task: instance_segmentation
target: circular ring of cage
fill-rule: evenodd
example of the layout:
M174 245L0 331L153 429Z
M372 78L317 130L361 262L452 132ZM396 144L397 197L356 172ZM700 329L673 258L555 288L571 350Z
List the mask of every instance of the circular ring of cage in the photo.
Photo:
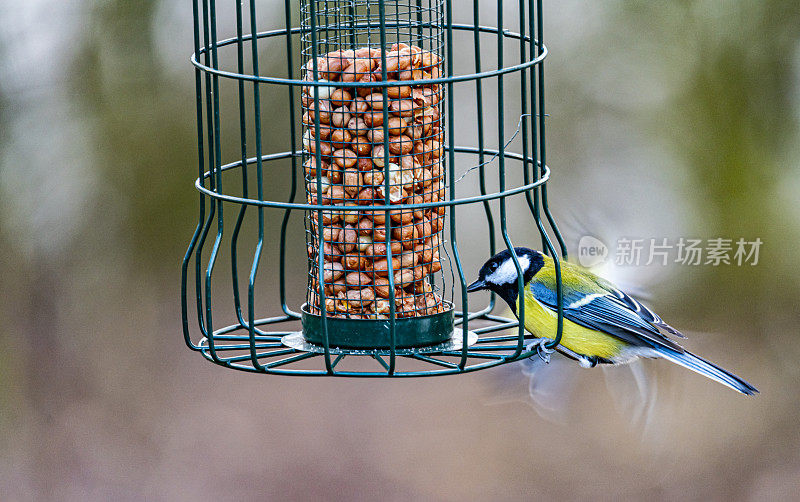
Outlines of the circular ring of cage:
M482 336L474 347L469 347L467 340L468 329L463 330L465 342L458 351L443 351L435 358L421 353L399 354L393 349L388 353L390 361L386 363L378 353L374 355L385 371L341 371L334 369L346 354L341 352L333 360L330 346L324 345L325 368L320 370L288 369L283 367L314 357L317 353L305 352L288 348L279 342L289 331L265 332L258 327L297 320L301 315L287 308L283 295L281 299L283 315L251 322L246 319L254 319L252 278L249 285L247 318L243 315L238 296L238 285L234 294L238 319L238 323L216 330L211 329L210 278L214 266L211 260L206 270L206 301L204 313L200 271L201 252L213 220L213 208L219 208L218 218L222 219L222 203L240 204L242 215L247 206L255 206L258 211L268 208L281 208L286 210L281 238L281 267L283 268L285 232L289 212L293 209L307 210L310 214L331 208L344 212L357 210L338 205L334 197L333 204L307 204L264 200L260 192L260 169L262 162L283 158L291 158L293 165L300 152L296 151L252 157L243 156L241 160L221 166L216 136L210 132L219 128L218 117L208 108L207 117L209 137L209 157L214 157L211 153L212 145L217 147L211 168L203 171L203 133L201 79L206 78L206 105L217 94L209 91L211 76L215 87L218 77L229 78L242 82L249 81L259 84L275 84L288 86L291 94L294 87L311 89L316 101L310 111L322 110L318 108L319 91L331 86L327 82L292 78L291 57L287 78L266 77L259 75L257 69L251 75L242 71L242 45L250 40L257 61L255 45L259 39L282 36L287 38L305 33L309 34L308 29L288 27L267 32L257 32L253 23L252 30L257 36L244 35L240 18L236 37L217 42L215 30L205 23L203 33L206 43L204 47L199 46L199 23L196 16L195 55L191 58L197 69L198 95L198 140L201 158L201 170L196 185L201 192L201 217L184 261L182 296L183 300L184 328L187 344L214 362L233 368L271 373L312 375L407 376L458 373L497 365L527 356L530 352L523 350L523 329L518 327L518 335L486 336L496 331L518 326L516 321L491 315L494 299L484 308L465 316L467 301L464 297L462 312L456 312L456 325L466 324L472 320L481 320L492 324L474 330ZM458 82L475 82L479 87L481 80L489 78L502 79L503 75L529 72L533 83L535 70L545 58L546 50L539 37L524 35L527 21L530 33L541 32L541 25L534 27L533 18L520 15L520 34L503 29L480 26L476 19L474 25L458 25L450 23L439 25L447 34L447 44L441 44L447 54L452 54L452 32L460 30L469 30L475 35L476 43L482 34L495 34L500 49L504 38L519 40L521 55L530 54L515 65L505 66L499 64L496 70L482 71L476 58L476 71L459 75L425 79L411 78L401 84L388 81L358 82L337 82L337 86L345 90L352 88L354 94L367 87L379 90L385 98L391 89L398 89L402 85L409 86L443 84L450 88ZM534 150L533 156L527 153L517 154L505 151L505 145L494 152L486 148L452 147L442 141L442 154L451 160L449 168L450 179L454 178L452 170L454 154L494 155L493 158L521 160L526 174L526 184L490 194L483 192L478 196L457 198L453 196L448 200L402 203L398 205L374 204L369 205L371 211L396 210L400 212L427 210L477 203L486 203L497 198L503 205L507 196L525 193L530 205L532 195L536 197L537 209L540 189L545 200L544 211L558 238L558 232L547 209L544 184L549 176L549 171L544 163L544 112L539 114L539 137L541 158ZM242 168L251 163L259 164L259 197L254 198L223 193L221 179L222 172ZM201 330L204 336L200 343L193 343L188 331L186 289L188 266L193 254L196 256L198 315ZM218 49L232 44L239 48L239 72L220 70L217 61ZM395 358L406 357L425 363L426 370L398 371L395 367ZM531 85L531 103L535 105L539 99L539 108L543 108L543 94ZM320 141L320 123L317 119L313 125L317 133L314 137L317 149ZM203 211L206 196L213 203L207 217ZM545 244L546 233L536 211L536 218ZM457 263L462 289L464 281L461 265ZM503 221L502 230L506 244L510 246ZM449 19L450 2L441 1L438 6L447 6ZM309 4L334 3L318 0L310 0ZM214 247L216 247L222 234L221 224ZM213 18L213 12L205 12L203 19ZM221 355L236 351L244 352L234 356ZM456 363L445 360L446 356L457 358ZM347 2L354 5L378 2ZM553 247L547 239L548 249L555 254ZM318 174L316 180L318 189L322 181ZM524 109L521 118L526 115L533 117L535 113L527 114ZM537 13L541 13L541 4L536 4ZM257 269L257 257L253 263L253 271ZM531 118L532 129L536 129L536 122ZM384 22L384 28L397 26ZM534 11L533 2L529 2L530 12ZM201 55L206 59L205 63L198 62ZM532 166L530 180L527 166ZM375 27L368 22L363 28ZM477 359L478 363L469 364L467 360L473 361ZM287 1L286 10L288 19L289 5ZM204 9L210 4L204 1ZM523 144L527 148L527 137ZM238 233L238 224L234 233Z

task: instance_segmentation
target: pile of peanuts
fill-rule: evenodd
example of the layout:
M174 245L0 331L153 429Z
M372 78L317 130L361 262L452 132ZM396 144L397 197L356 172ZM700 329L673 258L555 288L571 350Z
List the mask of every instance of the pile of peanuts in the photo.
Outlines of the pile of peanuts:
M440 77L442 60L437 54L404 44L394 44L386 54L386 69L389 82L397 84L388 87L386 102L380 87L337 87L336 82L378 82L382 80L381 49L367 48L329 52L317 59L318 81L331 84L318 86L319 105L315 105L314 87L304 87L302 92L306 194L309 203L334 206L328 211L322 211L322 243L319 242L319 211L309 211L307 221L308 256L310 260L308 304L311 313L319 314L318 251L323 253L323 280L327 315L359 319L386 319L390 313L390 267L393 273L396 317L400 318L427 315L445 311L447 307L427 279L442 268L439 253L445 206L390 211L390 222L386 221L386 212L369 210L371 205L428 203L443 200L445 193L442 163L443 135L440 107L442 92L440 85L402 85L403 81L422 80ZM313 60L305 64L305 81L314 80ZM387 257L386 228L390 228L389 245L391 268ZM321 159L319 170L316 159L317 145ZM388 110L388 120L384 122L384 110ZM359 210L341 210L342 206ZM388 165L385 150L388 144Z

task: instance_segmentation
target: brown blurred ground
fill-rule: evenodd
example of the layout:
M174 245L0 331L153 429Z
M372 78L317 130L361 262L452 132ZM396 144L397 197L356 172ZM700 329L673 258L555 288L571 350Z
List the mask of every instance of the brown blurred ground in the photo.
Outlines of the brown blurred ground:
M554 169L551 204L562 221L574 216L600 237L760 237L765 243L757 268L672 267L665 270L629 270L627 279L648 283L654 306L673 324L696 332L688 346L752 381L763 394L747 399L688 372L655 362L659 385L655 414L646 430L630 426L612 407L601 372L580 372L579 402L565 426L544 421L521 400L526 383L511 370L496 369L458 377L400 381L305 379L251 375L217 368L185 348L180 332L179 264L196 219L193 73L186 58L191 49L190 2L39 1L0 4L0 343L0 498L4 500L406 500L637 499L788 500L800 491L800 413L797 329L800 286L795 248L800 228L799 138L800 13L792 0L737 4L719 1L664 3L629 1L590 6L575 0L548 7L548 162ZM265 27L282 23L266 15L283 3L261 2ZM521 225L514 239L535 242L533 230ZM475 249L465 257L475 268L485 256Z

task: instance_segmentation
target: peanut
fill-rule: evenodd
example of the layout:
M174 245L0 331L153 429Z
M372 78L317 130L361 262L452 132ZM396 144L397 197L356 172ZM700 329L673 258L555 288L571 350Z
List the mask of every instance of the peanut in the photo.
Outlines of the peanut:
M376 198L375 192L373 188L364 188L358 193L356 198L356 202L361 205L368 205L373 204Z
M359 218L358 211L352 210L343 211L342 220L343 218L344 222L350 225L357 225ZM345 205L347 207L358 207L356 203L350 202L346 202Z
M348 131L343 129L334 129L330 135L329 139L331 143L332 147L339 149L349 146L351 141L352 137ZM364 144L368 144L365 141Z
M349 224L345 226L340 234L340 238L343 243L339 245L345 253L349 253L353 251L358 241L358 234L354 227Z
M393 222L404 225L406 225L414 221L414 216L413 212L406 210L394 210L390 212L390 216Z
M382 112L371 111L373 112L365 112L363 115L363 119L368 127L378 127L382 126L384 121L384 116Z
M412 269L406 268L401 268L394 274L394 278L395 284L402 287L406 287L410 285L414 282L414 273Z
M356 198L360 190L362 182L360 172L356 169L350 168L345 170L343 176L344 190L350 198Z
M361 78L361 76L372 71L372 60L368 59L357 59L342 71L342 82L355 82Z
M349 91L341 88L336 88L330 95L329 99L334 106L340 107L348 105L351 100L352 100L352 96Z
M323 278L324 283L332 283L341 277L344 273L344 268L342 264L338 262L333 262L329 263L325 263L323 270L324 271Z
M380 277L375 279L374 283L375 285L375 290L378 295L384 298L388 298L390 296L389 279Z
M346 275L345 281L348 285L353 286L369 286L372 282L370 276L362 272L351 272Z
M362 165L366 167L367 169L371 169L372 165L370 164L362 164L362 159L369 156L371 152L372 148L372 144L363 136L358 136L348 145L359 157L358 164L360 170Z
M362 176L365 185L370 185L374 186L383 184L384 179L384 175L382 171L376 170L372 170L365 172Z
M394 100L389 104L389 109L392 114L397 115L404 117L412 117L414 113L414 103L407 100ZM403 97L408 97L406 96L400 96Z
M354 270L363 269L366 262L365 261L366 259L354 254L349 254L345 256L344 262L346 269L350 270Z
M350 150L344 149L333 152L333 159L336 163L338 165L343 168L348 168L352 167L356 164L357 160L357 155Z
M387 88L387 96L392 99L396 100L399 98L409 98L412 94L412 87L405 85L395 85ZM392 103L397 103L398 101L392 101ZM391 103L390 108L391 110Z
M373 169L374 167L371 157L359 157L357 163L357 168L361 171L368 171Z
M332 107L330 102L326 100L320 100L318 108L313 101L308 108L307 114L310 125L315 123L316 110L319 110L319 120L321 124L326 124L330 123L332 110Z
M389 268L388 260L384 259L379 260L375 260L372 265L371 270L376 274L383 277L387 277ZM396 271L399 266L399 262L396 258L392 258L392 269Z
M305 172L308 177L316 177L317 170L316 169L316 158L311 156L304 164ZM322 171L322 176L325 176L326 171L328 168L328 164L324 160L321 161Z
M386 256L386 246L385 242L381 242L375 241L370 251L369 249L367 254L374 256ZM399 255L402 251L402 244L396 241L391 241L390 246L391 253L394 255Z

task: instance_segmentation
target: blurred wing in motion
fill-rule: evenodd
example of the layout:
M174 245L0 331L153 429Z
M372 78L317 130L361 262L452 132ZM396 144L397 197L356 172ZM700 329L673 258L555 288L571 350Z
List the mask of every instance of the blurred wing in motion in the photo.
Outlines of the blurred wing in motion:
M583 369L576 362L554 353L549 364L544 363L540 358L536 357L505 365L500 366L494 374L499 375L498 389L486 404L506 404L512 402L523 402L532 407L541 418L556 423L574 422L578 414L573 408L576 404L575 393L577 386L577 376Z
M650 368L646 367L643 359L637 359L627 364L621 365L602 365L606 384L612 402L616 410L621 417L625 418L631 430L638 430L643 435L647 433L652 420L657 398L657 381L655 372Z
M522 375L528 378L528 394L530 398L529 402L540 417L551 422L564 423L570 418L577 382L577 373L583 369L573 361L555 353L548 364L537 356L520 362Z
M599 365L603 370L608 394L581 395L580 378L599 378L599 368L587 369L580 367L578 363L560 354L554 353L549 364L536 357L499 367L495 373L497 377L497 389L485 404L492 405L525 402L543 419L556 424L574 424L586 419L584 407L588 404L594 406L607 405L609 396L615 410L620 415L631 432L638 432L644 438L653 419L657 395L657 382L654 371L641 360L636 360L629 364L619 365Z

